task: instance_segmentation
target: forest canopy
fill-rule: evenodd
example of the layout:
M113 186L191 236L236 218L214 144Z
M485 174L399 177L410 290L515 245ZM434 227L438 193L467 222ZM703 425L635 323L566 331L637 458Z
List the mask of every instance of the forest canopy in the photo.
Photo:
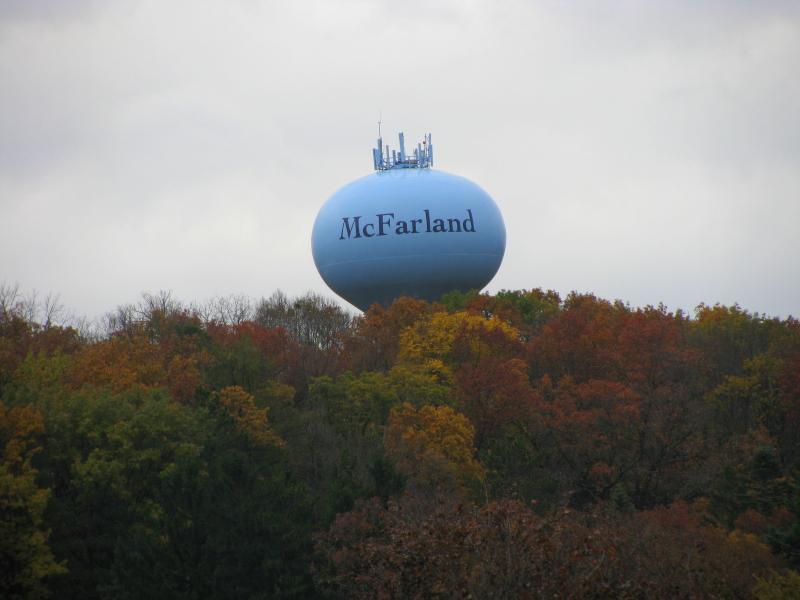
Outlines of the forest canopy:
M291 299L279 292L257 302L238 295L189 306L163 292L115 309L95 328L58 318L64 313L51 295L40 302L2 284L0 307L0 596L11 598L414 598L447 597L551 598L800 597L800 322L752 313L737 306L701 305L690 315L661 306L638 308L584 294L561 295L540 289L446 295L436 304L405 297L356 317L315 293Z

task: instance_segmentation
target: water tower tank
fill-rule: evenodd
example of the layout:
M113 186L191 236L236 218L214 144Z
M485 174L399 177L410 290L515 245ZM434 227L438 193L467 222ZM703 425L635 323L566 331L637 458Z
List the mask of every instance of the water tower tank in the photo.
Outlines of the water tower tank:
M317 268L324 281L337 294L364 312L375 302L387 306L398 297L405 295L432 301L453 290L481 289L493 278L501 264L505 249L506 234L502 215L492 198L480 187L465 178L432 169L433 151L430 134L410 153L406 153L404 136L400 133L400 151L389 151L380 138L373 152L374 173L360 178L342 187L327 200L318 213L312 232L312 253Z

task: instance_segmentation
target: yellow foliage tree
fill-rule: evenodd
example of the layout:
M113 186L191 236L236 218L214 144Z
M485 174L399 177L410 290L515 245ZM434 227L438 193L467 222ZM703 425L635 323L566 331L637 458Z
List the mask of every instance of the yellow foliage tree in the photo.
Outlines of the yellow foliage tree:
M452 374L446 365L439 359L431 359L424 364L402 363L394 366L388 374L388 384L398 402L408 402L417 406L428 404L437 405L448 403L453 382Z
M0 578L0 597L38 598L47 597L49 593L43 581L46 577L65 572L64 566L56 562L48 543L49 532L43 526L43 514L50 494L49 490L38 487L35 482L36 470L31 467L31 457L40 450L35 440L45 432L41 413L32 406L15 407L7 410L0 402L0 499L0 562L3 566L3 574Z
M268 421L268 408L261 409L256 406L254 397L239 386L231 386L222 389L219 393L219 400L220 404L232 418L238 429L247 435L254 444L261 445L283 446L284 442L272 429Z
M800 598L800 573L792 570L788 570L784 573L779 573L774 571L764 578L759 577L752 591L754 597L758 600L788 600Z
M484 472L482 465L475 458L474 429L468 418L447 406L424 406L418 410L408 402L392 408L385 434L385 446L389 454L396 460L399 470L409 477L411 483L423 487L459 489L466 485L483 480Z
M498 318L494 317L487 319L481 316L462 311L454 313L437 312L417 321L415 324L403 331L400 337L400 348L399 357L402 362L430 364L432 370L440 369L443 362L447 362L454 350L457 340L461 339L467 343L470 354L477 356L490 350L486 334L495 334L512 341L519 340L519 332L509 324Z

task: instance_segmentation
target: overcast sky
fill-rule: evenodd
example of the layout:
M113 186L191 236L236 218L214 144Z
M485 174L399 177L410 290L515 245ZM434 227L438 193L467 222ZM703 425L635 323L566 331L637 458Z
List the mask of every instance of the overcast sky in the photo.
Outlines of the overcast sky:
M488 290L531 288L588 291L637 306L664 302L672 309L721 302L776 316L800 315L800 2L508 2L499 0L219 2L0 0L0 281L60 295L63 304L80 314L95 316L138 298L142 291L170 290L186 302L239 292L258 298L279 288L290 294L328 291L314 268L310 248L311 225L320 206L340 186L371 171L377 115L382 112L385 138L403 129L412 140L432 131L438 168L471 178L491 194L505 216L508 238L505 261Z

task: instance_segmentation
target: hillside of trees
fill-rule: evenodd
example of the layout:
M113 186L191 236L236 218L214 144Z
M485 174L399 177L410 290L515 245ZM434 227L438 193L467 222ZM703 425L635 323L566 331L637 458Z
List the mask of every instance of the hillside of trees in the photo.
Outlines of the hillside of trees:
M236 296L187 307L164 292L114 310L95 330L58 324L56 305L22 301L14 288L2 286L0 305L0 598L584 598L799 598L800 588L800 321L755 315L736 306L700 306L690 315L660 307L636 308L576 292L564 298L542 289L446 295L438 304L405 298L355 317L316 294L292 299L278 293L255 303Z

